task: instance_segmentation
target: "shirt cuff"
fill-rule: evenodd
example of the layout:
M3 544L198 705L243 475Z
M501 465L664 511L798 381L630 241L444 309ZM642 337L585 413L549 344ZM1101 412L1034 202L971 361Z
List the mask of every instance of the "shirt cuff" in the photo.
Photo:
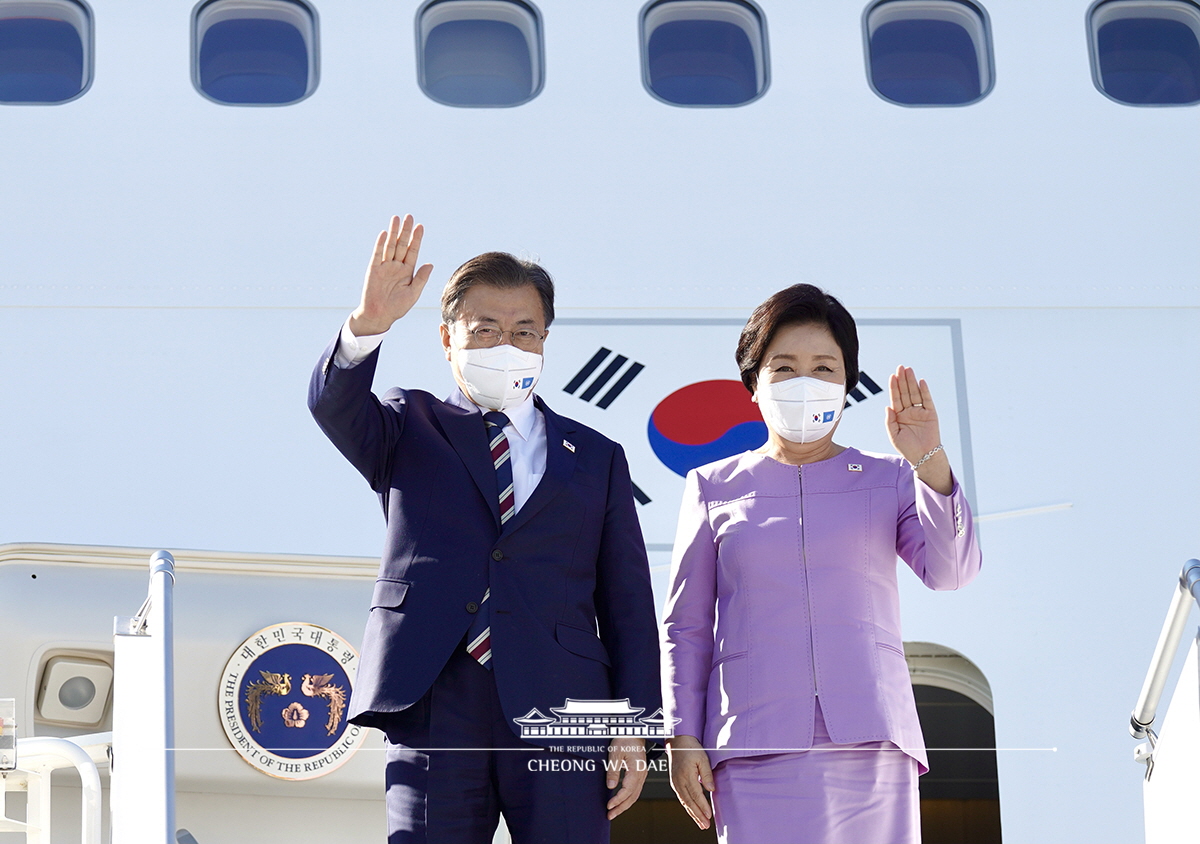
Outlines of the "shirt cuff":
M360 363L380 346L386 334L356 336L351 331L348 317L341 330L338 347L334 360L335 365L342 369L351 369Z

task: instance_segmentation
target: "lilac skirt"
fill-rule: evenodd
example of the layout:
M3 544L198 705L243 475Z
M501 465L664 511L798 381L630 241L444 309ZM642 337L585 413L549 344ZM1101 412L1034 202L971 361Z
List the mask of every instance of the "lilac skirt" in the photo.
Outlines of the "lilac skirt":
M716 830L720 844L920 844L918 777L918 762L889 742L876 742L836 745L829 738L819 705L816 709L813 749L808 751L726 759L714 769L715 790L712 795Z

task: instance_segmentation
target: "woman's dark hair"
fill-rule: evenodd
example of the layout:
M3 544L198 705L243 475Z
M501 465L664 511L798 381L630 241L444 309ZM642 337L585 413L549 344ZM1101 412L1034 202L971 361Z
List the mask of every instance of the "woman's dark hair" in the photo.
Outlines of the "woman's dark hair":
M858 359L859 343L854 319L837 299L819 288L809 284L796 284L774 294L755 309L742 331L736 348L736 359L744 385L753 394L764 355L775 335L781 328L794 325L819 324L828 328L841 350L845 366L846 388L848 392L856 386L859 378Z
M471 287L481 284L508 289L529 286L535 288L541 300L544 317L544 328L549 328L554 318L554 284L548 272L536 263L519 259L510 254L501 252L487 252L472 258L455 270L446 285L441 298L441 314L443 322L449 325L457 319L462 298Z

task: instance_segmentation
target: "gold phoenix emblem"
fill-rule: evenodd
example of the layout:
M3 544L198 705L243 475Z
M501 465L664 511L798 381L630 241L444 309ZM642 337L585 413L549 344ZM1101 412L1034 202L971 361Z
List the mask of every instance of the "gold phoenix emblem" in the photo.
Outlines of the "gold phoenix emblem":
M335 735L345 709L346 696L344 688L331 684L334 674L313 675L305 674L302 678L301 692L305 695L311 697L323 697L327 699L329 712L326 725L327 735Z
M262 726L262 697L275 695L280 696L287 695L291 690L291 679L290 674L273 673L259 670L263 679L248 685L246 698L251 724L251 729L257 732L261 732Z

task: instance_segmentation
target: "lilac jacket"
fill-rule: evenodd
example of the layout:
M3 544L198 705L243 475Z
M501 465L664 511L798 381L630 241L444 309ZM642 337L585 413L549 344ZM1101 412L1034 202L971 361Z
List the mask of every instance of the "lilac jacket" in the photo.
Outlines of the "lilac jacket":
M664 714L677 720L673 733L700 738L714 766L723 759L811 748L817 694L831 738L838 743L890 741L906 751L927 771L927 761L902 645L897 582L897 554L933 590L953 590L971 582L982 564L969 506L958 483L947 497L918 482L905 459L847 449L834 458L797 467L750 451L689 472L680 513L663 632Z

